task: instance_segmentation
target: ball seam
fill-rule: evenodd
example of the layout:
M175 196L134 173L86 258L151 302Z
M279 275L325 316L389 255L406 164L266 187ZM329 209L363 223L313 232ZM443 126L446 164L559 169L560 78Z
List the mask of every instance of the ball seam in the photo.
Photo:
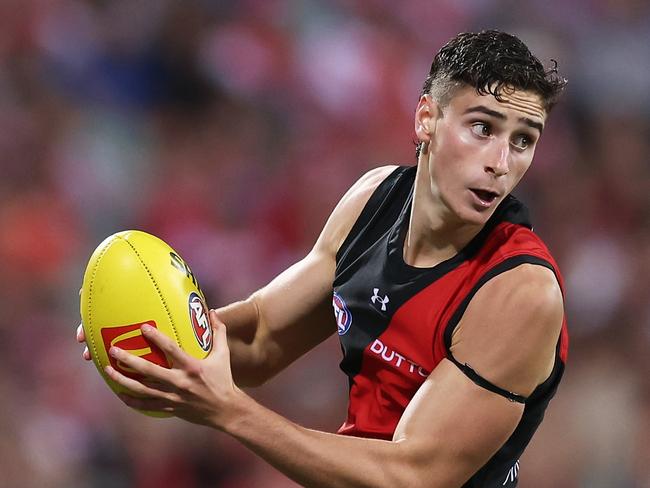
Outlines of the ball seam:
M159 298L162 303L170 322L171 328L173 332L175 341L179 347L181 346L176 329L173 318L170 312L166 302L161 292L159 287L150 270L133 244L127 239L121 236L117 237L121 239L128 244L135 254L147 273L151 281L155 288Z
M94 286L98 267L101 260L115 240L111 240L106 245L98 256L93 267L88 292L88 314L89 322L92 323L93 305L92 299L93 295L92 291ZM85 338L90 341L93 353L92 358L100 366L100 360L97 354L97 348L94 334L91 333L89 338ZM107 377L107 376L101 367L99 367L101 375ZM88 327L92 327L89 323Z

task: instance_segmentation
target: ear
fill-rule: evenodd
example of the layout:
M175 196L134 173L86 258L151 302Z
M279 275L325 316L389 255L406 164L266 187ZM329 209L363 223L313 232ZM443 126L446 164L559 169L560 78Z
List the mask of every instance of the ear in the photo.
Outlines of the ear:
M425 143L429 143L435 133L437 121L441 112L438 104L431 95L426 94L421 96L415 112L415 131L418 141Z

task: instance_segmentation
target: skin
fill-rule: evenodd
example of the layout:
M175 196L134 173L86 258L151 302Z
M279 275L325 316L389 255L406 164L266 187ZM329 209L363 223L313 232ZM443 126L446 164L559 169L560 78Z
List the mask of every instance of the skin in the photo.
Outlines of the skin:
M239 387L261 384L334 332L331 298L336 253L374 189L395 167L375 168L359 180L339 202L310 253L248 299L209 313L215 336L213 351L203 362L188 356L171 340L153 328L143 327L142 333L172 358L173 368L168 370L114 347L109 354L146 377L141 383L125 377L109 366L106 374L137 396L121 395L123 402L136 409L167 411L190 422L206 425L231 435L299 484L317 487L461 487L499 448L513 432L522 415L523 406L477 386L446 359L436 367L413 398L399 422L392 441L357 438L310 430L295 424L256 403ZM404 253L404 260L413 266L432 266L454 255L477 234L506 195L510 193L530 166L546 115L537 94L513 90L501 101L468 87L460 89L445 107L426 95L420 98L414 118L417 137L424 145L418 161L414 201ZM469 363L479 374L508 391L527 396L550 375L563 315L563 299L553 273L541 266L521 265L490 280L474 296L452 337L452 352L459 361ZM489 198L472 190L490 190L499 194ZM343 452L355 452L355 463L349 463ZM289 302L279 299L290 293L295 298Z

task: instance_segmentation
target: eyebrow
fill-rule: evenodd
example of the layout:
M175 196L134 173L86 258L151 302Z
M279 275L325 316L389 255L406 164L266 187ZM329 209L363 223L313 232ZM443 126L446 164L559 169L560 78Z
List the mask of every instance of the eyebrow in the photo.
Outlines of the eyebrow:
M479 106L474 106L467 109L464 114L475 112L479 112L496 118L500 120L506 120L507 116L502 113L488 108L482 105L477 105ZM543 131L544 125L537 121L531 119L527 117L520 117L517 121L522 122L530 127L538 130L541 134Z

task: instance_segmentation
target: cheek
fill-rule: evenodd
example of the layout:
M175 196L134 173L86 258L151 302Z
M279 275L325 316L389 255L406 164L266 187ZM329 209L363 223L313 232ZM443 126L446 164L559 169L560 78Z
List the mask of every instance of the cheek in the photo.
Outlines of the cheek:
M439 137L440 147L443 148L444 152L451 156L457 157L472 150L475 140L470 132L455 124L454 126L444 126L443 130L440 131Z
M452 186L462 182L458 177L462 175L469 167L467 161L472 159L474 152L471 135L464 135L462 130L445 130L438 139L438 146L440 149L435 155L435 165L433 173L436 180L441 188Z
M462 147L466 150L470 150L471 148L475 148L476 144L476 139L469 129L468 131L465 127L458 127L453 133L452 138L458 147L458 148Z
M526 158L516 161L511 170L513 178L513 187L516 186L523 177L530 167L532 160L532 155Z

